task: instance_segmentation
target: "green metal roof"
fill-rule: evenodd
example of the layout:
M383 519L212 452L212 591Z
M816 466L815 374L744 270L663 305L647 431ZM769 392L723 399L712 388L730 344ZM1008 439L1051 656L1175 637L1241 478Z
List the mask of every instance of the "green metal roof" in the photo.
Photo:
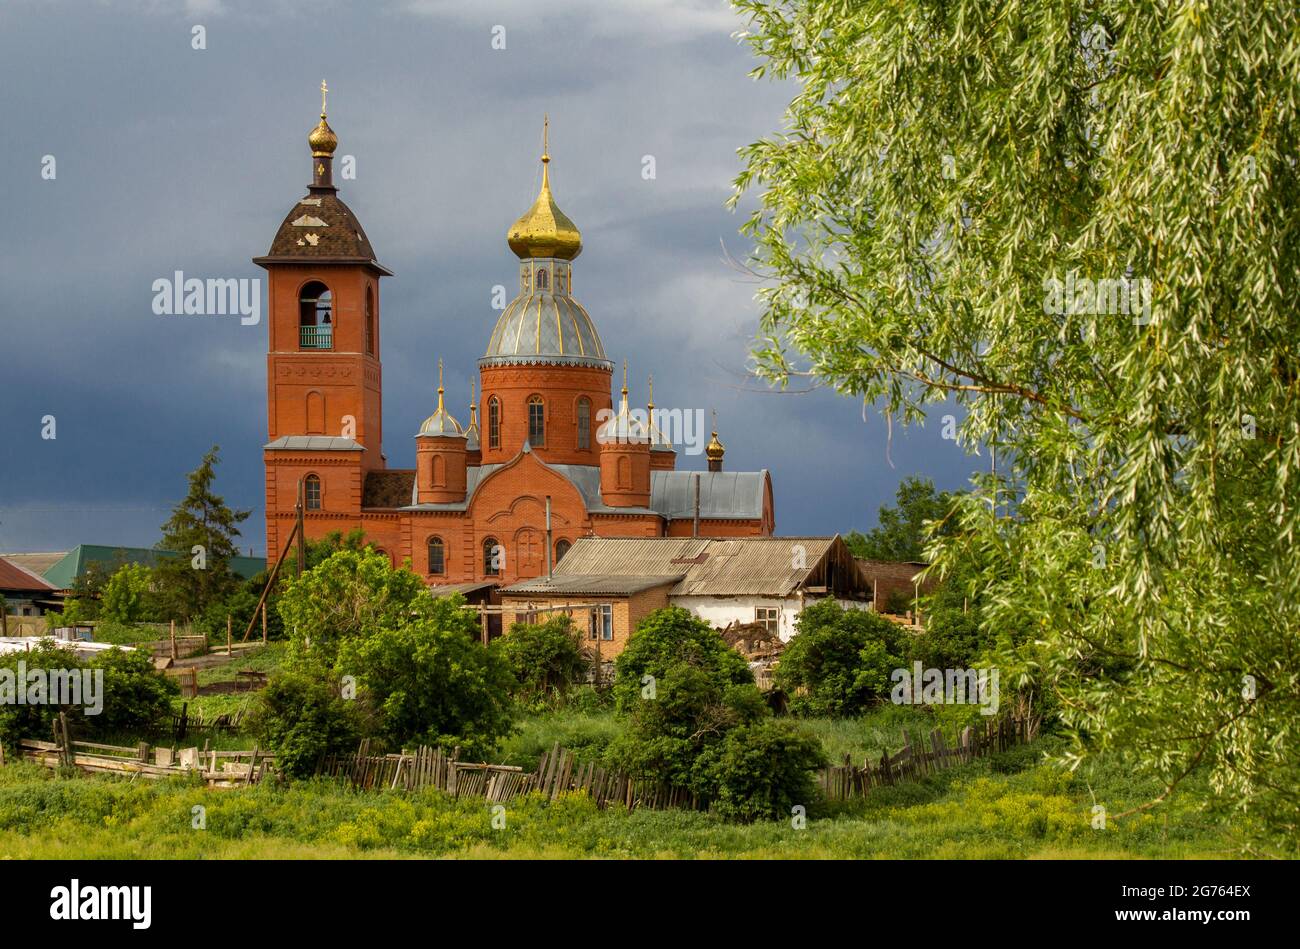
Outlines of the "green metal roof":
M117 547L97 545L79 545L43 573L44 579L58 589L71 589L77 577L83 574L91 563L99 563L112 570L125 563L138 563L153 568L161 559L178 556L177 552L147 548ZM230 567L234 573L244 579L249 579L266 569L266 559L258 557L238 556L231 558Z

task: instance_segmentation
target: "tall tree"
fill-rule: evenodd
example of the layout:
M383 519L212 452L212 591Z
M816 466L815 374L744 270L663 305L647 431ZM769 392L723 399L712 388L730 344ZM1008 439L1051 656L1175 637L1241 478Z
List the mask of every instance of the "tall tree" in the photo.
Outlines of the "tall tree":
M159 598L165 609L178 618L188 619L199 615L211 604L229 595L240 583L228 564L239 551L235 541L241 534L237 526L250 516L250 511L233 510L213 490L220 448L214 445L203 457L200 466L188 475L189 488L187 496L177 504L167 522L162 526L163 536L158 548L176 552L177 556L163 559L156 568Z
M919 561L924 559L926 546L931 531L944 534L950 530L950 522L946 519L951 509L953 497L949 492L936 492L932 480L916 477L905 477L896 490L896 506L882 505L878 510L878 525L864 534L854 530L844 539L856 556L877 560L894 561Z
M970 544L984 555L985 622L992 633L1041 644L1029 664L1063 699L1063 714L1076 733L1075 762L1110 748L1164 779L1168 794L1198 768L1259 833L1261 848L1294 849L1300 836L1300 559L1293 552L1300 521L1300 239L1300 79L1300 10L1293 2L1213 0L1196 4L961 0L736 0L762 73L798 83L781 132L744 148L736 198L757 191L758 206L743 228L756 241L754 268L767 275L759 365L774 380L808 372L911 423L946 396L966 409L960 434L967 445L995 442L1008 462L961 500L961 527L944 545L949 553Z

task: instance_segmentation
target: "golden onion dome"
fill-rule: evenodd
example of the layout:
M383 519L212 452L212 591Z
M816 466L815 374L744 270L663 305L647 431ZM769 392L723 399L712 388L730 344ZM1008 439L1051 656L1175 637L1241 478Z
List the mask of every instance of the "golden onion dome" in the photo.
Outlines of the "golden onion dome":
M336 135L327 123L326 116L326 102L325 98L327 91L326 81L322 80L321 88L322 94L322 109L318 126L309 133L308 142L312 150L313 157L331 157L338 145L338 140Z
M323 112L319 124L308 136L308 143L312 150L313 157L331 157L336 148L338 143L337 137L327 122Z
M436 411L424 420L416 437L427 436L464 437L464 432L459 424L446 409L444 403L444 389L442 383L442 361L439 359L439 384L437 392L438 400Z
M728 450L718 440L718 423L715 419L714 424L714 437L708 439L708 445L705 446L705 458L711 461L722 461L724 452Z
M577 227L556 205L549 184L548 120L544 125L543 170L541 189L533 205L509 230L507 237L510 248L519 258L556 258L573 261L580 253L582 248L581 235Z

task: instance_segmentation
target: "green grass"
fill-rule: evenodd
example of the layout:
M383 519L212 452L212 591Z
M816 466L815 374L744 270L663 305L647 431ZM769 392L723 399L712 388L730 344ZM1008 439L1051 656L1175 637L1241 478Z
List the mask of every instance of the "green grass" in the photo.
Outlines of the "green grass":
M483 801L450 799L436 791L356 793L327 781L215 791L183 780L131 782L108 777L61 778L36 766L19 764L0 769L0 856L62 858L482 857L658 858L729 857L762 858L997 858L1208 857L1232 855L1234 843L1227 829L1192 810L1189 799L1093 830L1090 823L1093 792L1115 813L1147 798L1154 789L1133 782L1121 768L1098 768L1087 788L1081 778L1044 764L1025 765L1025 754L1011 768L1001 767L995 756L918 783L879 790L868 798L819 817L815 801L805 829L784 820L737 826L700 812L599 810L583 795L570 795L550 803L531 796L507 805L505 830L493 830L487 805ZM191 828L195 804L206 808L206 830Z

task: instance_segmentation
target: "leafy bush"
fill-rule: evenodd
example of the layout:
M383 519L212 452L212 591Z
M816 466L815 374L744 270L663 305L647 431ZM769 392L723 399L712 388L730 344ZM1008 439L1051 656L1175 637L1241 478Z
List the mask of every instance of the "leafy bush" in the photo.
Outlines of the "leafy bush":
M972 667L985 644L980 634L978 616L958 609L943 607L930 613L927 619L925 632L917 637L913 643L911 657L922 662L924 667L944 669L967 668Z
M394 746L422 743L449 748L460 744L464 757L486 757L511 727L509 691L514 680L499 653L484 648L477 640L479 631L477 619L452 598L434 598L427 596L421 604L418 618L341 639L335 673L354 676L381 716L377 733Z
M824 751L817 740L801 732L790 722L768 720L732 729L723 740L706 750L696 765L696 785L709 787L715 811L730 819L748 822L760 819L789 817L795 804L811 809L821 797L810 771L826 765Z
M150 590L153 574L149 568L140 563L128 563L119 568L104 585L101 602L101 615L104 620L125 624L132 624L146 620L156 619L157 607Z
M333 753L346 753L355 747L362 731L362 715L357 703L343 699L338 689L325 681L300 674L287 673L273 678L260 695L249 722L248 731L276 753L278 770L291 776L304 777L312 774L322 756Z
M753 676L744 658L728 646L716 631L684 609L668 607L651 613L640 623L615 663L615 680L613 688L616 708L627 713L640 705L644 677L648 675L661 680L670 666L683 664L704 670L718 688L753 683Z
M387 557L371 549L359 550L348 548L337 552L285 585L277 605L285 628L290 631L291 645L288 664L304 671L314 667L317 671L333 668L341 643L349 639L372 635L382 629L392 629L433 614L434 599L420 578L408 570L393 568Z
M804 715L856 715L888 694L890 672L900 667L908 633L896 624L875 613L843 608L829 598L803 610L796 621L797 632L781 656L774 675L774 684L792 696L791 712Z
M50 740L53 722L62 711L69 716L69 726L74 738L90 738L123 732L149 732L163 725L171 714L171 699L178 691L177 685L155 670L148 652L116 649L105 650L89 661L79 658L73 651L45 640L32 650L0 656L0 733L0 741L11 748L22 737ZM56 705L51 694L40 704L18 704L12 691L27 685L18 675L20 661L26 674L34 670L79 672L85 669L102 672L102 690L95 695L82 691L80 704ZM93 704L99 706L97 714L86 714Z
M553 695L562 696L586 673L589 663L583 654L580 636L569 616L561 614L541 624L514 623L507 635L494 641L492 645L514 677L513 694L523 702L536 701Z

